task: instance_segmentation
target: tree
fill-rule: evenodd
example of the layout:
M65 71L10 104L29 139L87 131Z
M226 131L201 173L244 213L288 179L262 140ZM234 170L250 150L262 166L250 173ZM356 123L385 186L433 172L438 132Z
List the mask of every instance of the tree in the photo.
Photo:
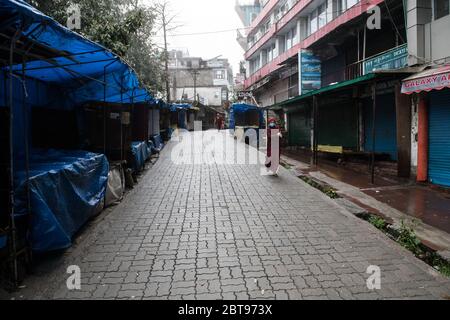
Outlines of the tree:
M35 6L40 10L65 26L68 16L67 8L76 3L79 7L81 14L81 30L76 30L81 34L94 41L99 43L127 61L132 66L139 76L142 83L155 94L163 92L163 52L153 44L151 37L155 34L154 30L156 17L152 7L145 6L138 0L31 0L31 4Z
M169 2L164 0L164 1L156 4L154 8L158 15L159 15L160 19L161 28L163 32L164 42L164 52L162 57L164 64L164 75L165 89L166 99L169 103L171 101L170 88L170 84L169 63L168 40L167 42L168 33L175 30L182 25L173 25L174 20L176 17L176 15L172 15L169 8Z

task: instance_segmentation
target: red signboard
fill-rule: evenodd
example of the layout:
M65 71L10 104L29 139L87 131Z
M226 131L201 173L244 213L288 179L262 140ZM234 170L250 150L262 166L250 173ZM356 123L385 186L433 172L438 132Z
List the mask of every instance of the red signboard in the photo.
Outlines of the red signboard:
M450 87L450 66L447 66L436 69L432 69L424 71L406 79L403 82L402 93L407 94L418 93L423 91L440 90L447 87Z

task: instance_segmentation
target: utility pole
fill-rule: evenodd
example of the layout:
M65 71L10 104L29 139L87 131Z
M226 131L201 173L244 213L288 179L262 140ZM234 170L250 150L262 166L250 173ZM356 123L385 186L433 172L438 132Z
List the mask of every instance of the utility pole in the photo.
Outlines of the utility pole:
M198 69L191 69L189 71L193 78L194 84L194 102L198 101L197 100L197 78L200 73Z

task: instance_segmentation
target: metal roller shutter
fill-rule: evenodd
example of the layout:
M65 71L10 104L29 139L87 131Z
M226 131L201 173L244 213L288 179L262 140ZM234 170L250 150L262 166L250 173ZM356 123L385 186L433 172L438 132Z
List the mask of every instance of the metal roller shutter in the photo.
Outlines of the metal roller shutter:
M397 146L397 128L396 117L395 96L392 94L383 95L377 96L376 117L376 133L375 152L389 154L391 159L396 161L398 157ZM373 110L372 99L366 99L364 103L365 139L365 151L372 151L372 124Z
M429 179L431 183L450 187L450 89L446 89L442 91L435 91L430 93L429 122Z
M358 145L358 111L355 103L349 101L346 103L338 103L331 105L320 105L319 109L318 132L318 137L319 145L340 146L344 147L344 149L356 150Z
M289 121L288 125L289 129L289 144L292 146L301 146L309 148L311 145L311 115L307 112L301 112L299 113L295 113L289 114Z

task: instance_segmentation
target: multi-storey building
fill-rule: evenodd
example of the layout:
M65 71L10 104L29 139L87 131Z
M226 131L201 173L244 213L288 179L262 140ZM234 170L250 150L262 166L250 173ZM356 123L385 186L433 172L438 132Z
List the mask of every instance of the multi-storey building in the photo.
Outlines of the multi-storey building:
M244 88L252 92L260 106L269 108L278 114L287 131L288 144L312 154L315 162L319 154L351 154L396 162L399 175L408 177L418 169L419 173L423 171L420 164L426 151L418 145L416 101L430 100L402 94L402 80L409 77L422 77L414 74L426 68L435 68L440 64L449 63L450 47L443 38L449 29L449 0L414 1L410 0L270 0L265 4L247 32L247 46L245 54L247 73ZM450 154L446 154L446 169L436 168L440 172L447 172L449 179L445 184L450 185ZM445 95L448 89L433 95ZM450 131L445 133L450 141ZM442 98L434 98L442 104Z
M256 18L260 12L262 7L263 7L267 4L268 0L261 1L259 0L236 0L235 9L243 24L245 28L250 27L252 23ZM239 30L237 32L237 40L244 50L248 49L247 42L247 38L245 34Z
M203 121L204 129L213 128L216 113L225 114L224 110L229 100L233 85L233 74L231 66L228 60L217 57L209 60L205 60L199 57L192 57L186 52L178 50L174 50L168 53L170 57L169 64L169 71L171 83L171 97L173 97L173 102L182 103L194 103L200 105L200 110L195 119ZM193 124L193 119L187 119L189 124Z
M186 53L182 51L174 51L170 51L169 69L172 93L171 95L175 101L180 102L192 101L196 100L201 102L205 105L220 109L229 98L229 93L233 84L233 76L232 69L227 59L214 58L209 60L204 60L199 57L191 57Z

